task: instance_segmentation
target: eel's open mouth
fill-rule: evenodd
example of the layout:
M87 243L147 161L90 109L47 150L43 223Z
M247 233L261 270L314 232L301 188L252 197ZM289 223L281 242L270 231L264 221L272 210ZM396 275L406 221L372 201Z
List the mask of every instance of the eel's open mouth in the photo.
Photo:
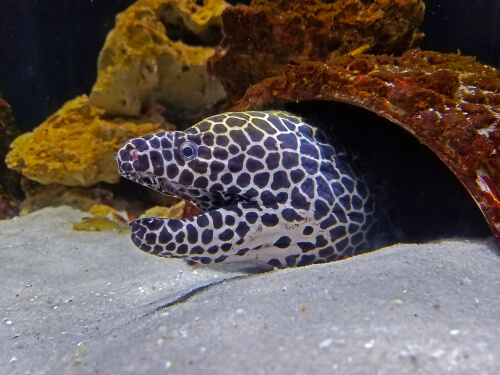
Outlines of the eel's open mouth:
M198 207L201 211L205 212L229 206L236 202L250 202L249 198L235 192L222 191L214 189L208 189L190 186L186 186L172 181L166 178L156 176L151 173L132 173L122 176L166 195L182 199L191 203Z
M361 178L351 167L342 147L327 143L323 132L292 115L282 112L249 112L216 115L182 132L161 133L133 139L124 144L117 154L118 167L120 175L166 195L183 199L193 204L203 212L195 217L173 218L149 217L137 219L130 223L134 244L147 253L167 257L180 257L207 264L214 263L246 260L257 264L275 267L298 266L335 260L365 251L370 247L378 216L373 197Z

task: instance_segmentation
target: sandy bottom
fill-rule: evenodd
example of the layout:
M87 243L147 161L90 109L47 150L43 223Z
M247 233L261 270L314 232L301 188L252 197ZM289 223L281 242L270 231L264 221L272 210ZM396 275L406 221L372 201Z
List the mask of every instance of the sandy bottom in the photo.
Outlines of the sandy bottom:
M187 266L183 261L153 257L136 250L126 234L77 232L71 226L86 214L64 207L43 210L15 220L0 222L0 315L0 374L42 374L46 373L105 374L301 374L359 374L500 373L500 260L493 240L454 240L422 245L399 245L335 263L249 275L242 271Z

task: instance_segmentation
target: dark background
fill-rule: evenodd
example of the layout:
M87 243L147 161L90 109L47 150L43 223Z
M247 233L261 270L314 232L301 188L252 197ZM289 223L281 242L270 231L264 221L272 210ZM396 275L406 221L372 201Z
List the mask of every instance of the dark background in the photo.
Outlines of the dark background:
M11 105L15 117L22 131L31 130L68 100L82 93L89 93L96 77L98 54L104 43L105 37L114 24L114 16L134 2L134 0L0 0L0 90L5 98ZM420 29L427 35L420 48L445 52L455 52L459 49L463 55L475 55L479 61L499 68L500 62L500 0L427 0L426 5L426 17ZM250 2L232 0L232 4Z

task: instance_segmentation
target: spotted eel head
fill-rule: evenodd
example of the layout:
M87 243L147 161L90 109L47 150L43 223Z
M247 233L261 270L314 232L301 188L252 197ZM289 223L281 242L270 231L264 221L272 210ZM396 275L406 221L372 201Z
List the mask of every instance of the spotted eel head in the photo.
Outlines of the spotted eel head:
M281 112L247 112L245 113L228 113L211 117L195 125L183 132L160 133L132 139L124 144L117 154L119 172L122 176L165 194L188 200L204 211L227 206L236 201L253 202L258 205L266 205L285 202L289 194L279 190L304 179L304 172L302 168L293 169L300 163L297 148L301 147L304 152L318 152L312 143L313 138L321 136L318 130L302 122L297 117Z
M204 212L196 217L183 219L147 218L135 220L130 224L133 242L143 251L159 256L187 258L196 262L205 263L241 260L262 266L285 267L327 262L366 251L377 218L373 199L366 185L356 174L343 148L327 141L322 132L299 118L284 112L256 112L230 113L213 116L182 132L160 133L133 139L125 143L117 154L119 174L162 193L189 200Z

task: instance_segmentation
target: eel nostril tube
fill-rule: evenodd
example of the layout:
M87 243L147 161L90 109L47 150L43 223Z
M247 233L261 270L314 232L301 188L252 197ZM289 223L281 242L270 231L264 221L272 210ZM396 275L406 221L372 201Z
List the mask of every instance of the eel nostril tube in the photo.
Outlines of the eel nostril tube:
M134 161L138 159L138 154L136 149L133 149L129 150L129 153L132 161Z

